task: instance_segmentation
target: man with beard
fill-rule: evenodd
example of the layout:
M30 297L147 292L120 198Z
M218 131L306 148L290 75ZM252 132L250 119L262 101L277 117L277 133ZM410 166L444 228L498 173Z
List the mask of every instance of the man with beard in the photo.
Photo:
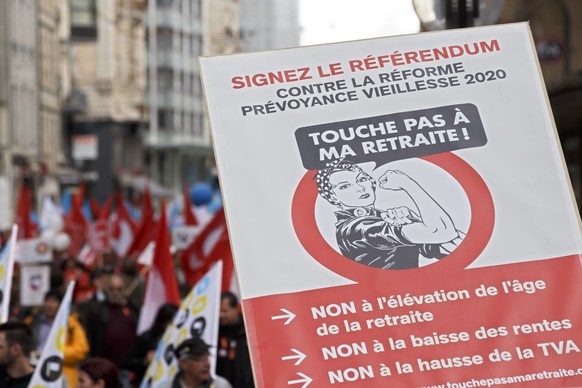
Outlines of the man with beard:
M138 314L136 307L129 303L124 294L125 286L123 279L118 275L112 275L106 290L107 300L100 302L94 302L87 316L87 335L89 340L91 356L105 358L113 362L119 369L137 339L136 333ZM130 372L120 369L123 386L127 386Z
M23 323L17 322L8 322L0 325L0 388L26 388L31 380L34 370L33 366L29 362L30 355L33 347L33 337L32 332L29 326Z

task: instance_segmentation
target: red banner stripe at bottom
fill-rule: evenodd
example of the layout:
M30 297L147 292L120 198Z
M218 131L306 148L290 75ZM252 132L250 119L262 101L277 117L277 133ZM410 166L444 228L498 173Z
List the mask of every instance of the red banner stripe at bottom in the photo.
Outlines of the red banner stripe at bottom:
M560 258L465 270L451 278L427 276L421 281L406 282L408 271L398 271L399 279L388 283L385 276L371 276L367 283L246 299L243 303L257 387L329 387L334 386L369 387L462 387L495 386L567 387L582 386L582 304L578 301L582 293L582 256L574 255Z

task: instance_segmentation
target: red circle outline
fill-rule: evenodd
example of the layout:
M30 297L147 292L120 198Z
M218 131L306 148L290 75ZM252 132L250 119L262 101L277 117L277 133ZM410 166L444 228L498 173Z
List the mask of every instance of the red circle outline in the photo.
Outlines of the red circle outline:
M312 179L317 171L308 171L303 177L299 183L293 197L292 208L292 219L294 230L301 244L312 257L326 267L336 273L354 281L368 281L370 276L399 277L406 273L407 282L411 280L409 276L423 276L429 269L436 277L441 270L443 275L461 271L478 257L488 243L492 234L495 219L493 199L490 192L482 178L469 164L459 157L451 153L436 154L419 158L437 166L449 172L461 185L468 197L471 211L471 221L464 241L449 255L437 263L431 265L409 270L381 270L357 263L343 256L330 246L321 234L317 226L315 215L315 205L318 194L316 186Z

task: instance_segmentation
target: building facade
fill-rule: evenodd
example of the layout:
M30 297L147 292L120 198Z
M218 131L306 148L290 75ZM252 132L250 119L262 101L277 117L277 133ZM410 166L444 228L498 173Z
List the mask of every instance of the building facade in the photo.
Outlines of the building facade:
M15 167L19 165L27 165L39 161L39 128L38 124L39 112L39 95L37 79L37 8L35 0L25 0L21 1L5 1L0 4L3 19L1 23L2 33L2 77L0 89L1 112L0 117L0 141L2 156L2 174L8 176L11 180L18 173Z
M59 163L63 161L62 148L61 99L59 78L60 54L59 39L61 14L63 1L55 0L38 2L38 58L39 112L39 147L40 159L44 161L49 171L56 171Z
M300 39L299 12L299 4L298 0L240 0L240 29L241 51L259 51L299 46Z
M70 51L72 66L71 90L65 109L65 147L68 163L74 168L82 171L92 195L102 202L115 189L117 172L129 170L138 171L143 170L143 150L140 131L147 119L145 98L146 82L145 30L146 0L70 0Z
M582 26L578 21L582 16L582 2L575 0L513 0L505 2L505 6L498 23L506 23L524 21L529 21L555 121L562 145L578 206L582 209L582 108L582 40Z
M202 91L197 59L204 51L204 34L203 21L206 13L203 0L158 0L149 2L147 22L148 30L148 101L149 123L144 139L145 151L145 165L149 176L169 188L177 189L183 184L207 179L213 162L210 138L206 122Z
M30 181L38 188L44 187L50 175L56 174L59 162L62 158L61 136L61 120L62 94L60 69L62 58L59 45L60 37L59 33L63 23L61 15L67 0L50 0L39 2L32 0L9 0L0 2L0 175L2 191L0 198L2 229L6 228L6 222L10 223L17 198L16 194L20 183L25 178Z
M228 54L235 53L240 51L240 4L239 0L215 0L206 2L206 9L207 7L204 40L204 54L208 56Z

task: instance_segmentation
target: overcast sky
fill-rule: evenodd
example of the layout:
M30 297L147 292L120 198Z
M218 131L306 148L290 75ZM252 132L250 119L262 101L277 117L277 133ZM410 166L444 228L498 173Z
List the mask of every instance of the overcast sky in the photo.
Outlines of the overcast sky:
M412 5L412 0L300 0L300 21L302 29L301 44L306 45L326 43L412 33L419 31L419 23Z

